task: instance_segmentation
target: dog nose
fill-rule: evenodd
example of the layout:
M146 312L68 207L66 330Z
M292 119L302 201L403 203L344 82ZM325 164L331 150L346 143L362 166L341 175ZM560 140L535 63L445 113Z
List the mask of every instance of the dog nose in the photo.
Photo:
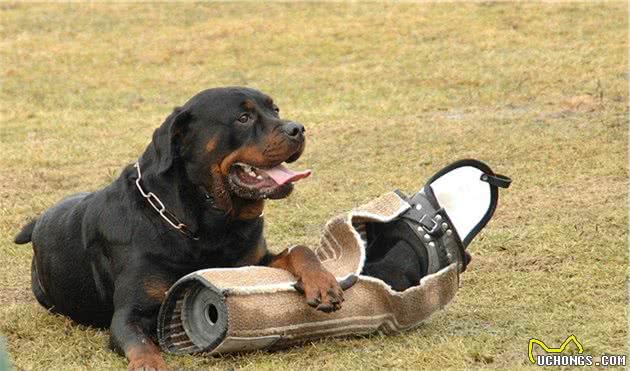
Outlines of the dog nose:
M289 122L283 126L283 131L290 137L296 139L302 135L305 131L305 129L303 125L296 122Z

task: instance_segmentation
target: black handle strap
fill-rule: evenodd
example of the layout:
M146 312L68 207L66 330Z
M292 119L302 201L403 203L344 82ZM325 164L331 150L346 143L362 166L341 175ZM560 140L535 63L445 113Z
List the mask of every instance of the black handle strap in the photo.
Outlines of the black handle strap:
M498 174L494 174L494 175L483 173L485 174L482 174L480 179L483 181L488 183L494 186L502 188L507 188L511 185L512 179L506 176Z

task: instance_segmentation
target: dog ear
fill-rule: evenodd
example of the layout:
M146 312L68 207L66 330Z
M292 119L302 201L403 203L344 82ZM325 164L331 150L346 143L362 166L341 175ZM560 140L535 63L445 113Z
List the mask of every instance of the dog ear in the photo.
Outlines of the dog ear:
M158 166L157 173L164 173L172 167L174 161L178 154L177 146L179 141L178 140L185 132L191 119L190 112L179 107L176 107L159 128L154 131L152 142L157 156Z

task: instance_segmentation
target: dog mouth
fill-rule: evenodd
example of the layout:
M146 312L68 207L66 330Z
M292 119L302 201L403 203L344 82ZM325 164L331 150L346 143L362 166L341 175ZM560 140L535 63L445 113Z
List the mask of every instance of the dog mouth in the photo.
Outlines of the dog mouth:
M239 162L231 165L228 178L232 191L238 196L245 199L256 200L264 198L275 199L283 198L289 195L293 188L293 183L311 175L311 170L294 171L286 167L282 163L271 167L258 167L245 163Z

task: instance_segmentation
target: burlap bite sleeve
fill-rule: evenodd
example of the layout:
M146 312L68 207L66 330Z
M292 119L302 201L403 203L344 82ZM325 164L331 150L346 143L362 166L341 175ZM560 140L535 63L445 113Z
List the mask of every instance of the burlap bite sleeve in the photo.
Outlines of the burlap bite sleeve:
M325 226L320 245L314 250L325 266L340 280L353 273L359 276L358 282L344 293L345 301L341 309L329 314L317 311L306 304L303 296L294 289L295 278L286 271L263 267L250 267L200 270L183 277L170 289L160 311L158 322L158 334L160 345L165 351L175 353L199 353L216 354L261 349L280 348L322 337L364 334L380 331L390 333L413 328L450 302L458 288L458 267L455 263L422 278L420 284L397 293L381 280L360 274L365 262L366 251L365 222L389 222L410 208L409 204L395 193L391 192L367 204L330 220Z

